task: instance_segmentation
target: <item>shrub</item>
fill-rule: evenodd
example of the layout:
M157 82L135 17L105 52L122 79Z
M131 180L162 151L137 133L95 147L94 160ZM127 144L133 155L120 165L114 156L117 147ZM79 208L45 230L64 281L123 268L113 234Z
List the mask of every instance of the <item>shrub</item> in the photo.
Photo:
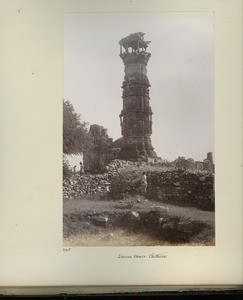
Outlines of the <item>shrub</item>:
M135 170L122 170L113 177L111 178L110 187L110 191L109 196L113 199L121 199L128 195L140 194L141 192L141 173Z
M104 158L104 157L96 155L92 153L92 157L89 161L89 169L88 171L93 174L104 174L106 171L106 162ZM91 157L91 155L89 156Z

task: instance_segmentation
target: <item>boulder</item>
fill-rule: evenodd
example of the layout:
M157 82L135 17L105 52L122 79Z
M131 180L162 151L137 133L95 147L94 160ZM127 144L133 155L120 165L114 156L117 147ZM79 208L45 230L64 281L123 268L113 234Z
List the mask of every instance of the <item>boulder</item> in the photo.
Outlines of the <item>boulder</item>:
M140 217L138 212L133 211L132 213L131 211L131 215L136 218L139 218Z
M107 224L109 219L107 218L109 217L105 217L99 216L98 217L94 217L90 220L96 225L99 226L106 227Z

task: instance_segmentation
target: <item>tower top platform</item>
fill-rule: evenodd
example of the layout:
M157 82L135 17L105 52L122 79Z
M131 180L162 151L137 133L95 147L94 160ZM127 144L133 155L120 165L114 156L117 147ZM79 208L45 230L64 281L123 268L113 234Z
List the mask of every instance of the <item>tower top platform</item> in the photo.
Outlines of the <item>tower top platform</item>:
M130 34L130 35L124 38L119 41L120 46L123 46L127 51L130 46L132 49L132 50L136 51L140 49L144 49L146 50L150 41L145 41L144 38L145 33L141 32L137 32L137 33Z

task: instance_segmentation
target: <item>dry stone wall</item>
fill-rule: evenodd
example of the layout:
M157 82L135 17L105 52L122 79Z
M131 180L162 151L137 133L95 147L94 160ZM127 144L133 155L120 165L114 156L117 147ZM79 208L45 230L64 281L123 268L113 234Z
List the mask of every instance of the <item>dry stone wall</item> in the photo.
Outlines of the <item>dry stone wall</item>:
M111 179L117 176L121 172L126 169L131 168L136 168L141 167L146 165L146 163L142 163L127 161L119 160L115 159L106 168L107 173L101 174L87 174L89 173L81 174L77 173L68 178L63 181L63 195L64 199L80 197L84 195L103 195L107 194L110 190Z
M210 172L200 172L194 173L187 171L177 171L157 172L156 171L148 173L148 185L147 196L152 199L160 201L165 203L169 203L178 205L183 206L192 206L197 207L201 209L212 210L214 209L214 174Z
M206 171L194 172L179 170L169 170L161 172L154 170L147 172L147 179L148 185L145 195L147 198L165 203L173 204L181 206L191 206L207 210L214 210L214 173ZM63 187L63 195L65 199L76 198L86 195L112 195L110 191L121 193L123 192L125 186L126 193L135 193L139 194L142 190L139 181L139 176L137 176L138 180L136 183L136 173L142 174L143 167L149 168L146 163L117 160L113 160L107 167L107 172L104 174L74 174L71 178L64 180ZM115 199L119 199L121 197L112 197ZM117 187L113 185L117 183Z
M107 174L101 174L103 175L97 174L93 175L91 174L87 174L79 175L81 174L77 174L68 179L65 179L63 183L63 198L65 199L76 198L80 197L84 195L98 195L96 194L102 195L106 194L109 190L110 183L109 180L109 175Z

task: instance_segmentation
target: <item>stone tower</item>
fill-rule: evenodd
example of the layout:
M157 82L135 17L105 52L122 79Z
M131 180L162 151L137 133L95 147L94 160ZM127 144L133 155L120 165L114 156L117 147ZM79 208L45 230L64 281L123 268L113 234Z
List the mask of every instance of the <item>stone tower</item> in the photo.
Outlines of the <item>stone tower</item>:
M120 115L121 132L123 137L120 141L121 146L120 159L135 160L141 159L145 160L149 158L156 157L156 153L155 153L151 143L152 125L152 111L150 105L149 89L150 85L147 76L147 64L151 55L146 50L150 42L144 40L144 33L139 32L130 35L124 38L119 41L120 47L120 55L125 67L125 75L122 87L123 91L122 97L123 99L123 108Z

